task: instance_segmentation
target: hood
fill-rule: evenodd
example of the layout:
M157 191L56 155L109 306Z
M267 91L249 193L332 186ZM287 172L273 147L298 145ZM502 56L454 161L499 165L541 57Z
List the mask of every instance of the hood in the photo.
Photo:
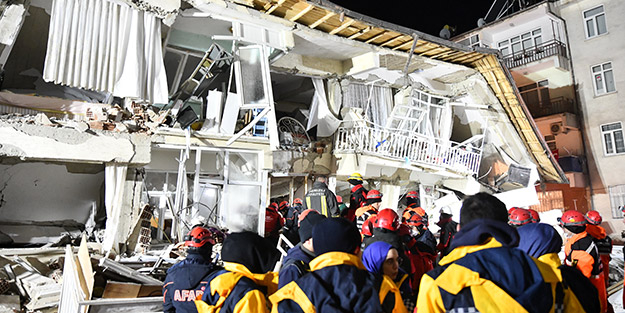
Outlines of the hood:
M222 249L222 261L227 262L240 263L253 273L265 273L271 271L274 267L280 256L280 254L276 247L268 240L252 232L241 232L228 235L224 241Z
M501 245L505 246L516 247L519 241L519 236L517 230L505 223L500 221L489 219L476 219L463 226L455 236L451 243L451 249L462 246L469 246L480 245L486 242L490 238L495 238Z
M538 258L543 255L550 253L558 253L562 248L563 240L553 226L543 223L533 223L522 226L517 229L520 238L518 248L530 255L531 257Z
M378 241L373 243L366 247L362 255L362 261L365 266L369 272L376 274L382 274L382 266L385 261L389 251L392 247L390 244L383 241Z

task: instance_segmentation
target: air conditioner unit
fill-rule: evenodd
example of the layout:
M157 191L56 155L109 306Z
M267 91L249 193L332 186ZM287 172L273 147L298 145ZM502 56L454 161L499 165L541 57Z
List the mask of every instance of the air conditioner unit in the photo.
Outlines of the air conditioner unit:
M560 122L551 123L550 126L550 131L552 135L556 135L561 133L565 134L568 133L569 129L568 127L563 125L563 122L560 121Z

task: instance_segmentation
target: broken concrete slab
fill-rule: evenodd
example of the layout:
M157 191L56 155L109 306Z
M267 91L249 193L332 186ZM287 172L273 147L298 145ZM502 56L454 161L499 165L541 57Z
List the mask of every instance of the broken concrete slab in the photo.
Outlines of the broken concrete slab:
M21 308L20 305L20 297L17 295L0 295L0 313L10 313L19 312Z

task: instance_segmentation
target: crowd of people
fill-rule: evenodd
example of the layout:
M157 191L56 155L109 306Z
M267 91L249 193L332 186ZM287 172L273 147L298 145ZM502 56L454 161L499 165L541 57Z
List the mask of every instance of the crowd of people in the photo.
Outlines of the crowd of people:
M169 270L163 289L164 312L480 312L610 312L611 307L607 301L607 270L612 244L601 224L601 216L594 210L585 215L573 210L564 212L559 222L568 239L565 244L555 227L541 222L537 211L521 208L506 209L506 205L492 195L480 193L464 198L457 222L449 208L441 208L438 224L440 230L436 236L430 231L428 216L420 204L418 191L411 191L406 194L406 206L401 215L394 210L380 207L383 195L377 190L365 190L361 174L355 173L347 179L353 186L348 206L327 187L325 178L320 177L303 199L287 202L273 203L266 209L265 238L253 232L238 232L225 235L215 228L195 226L185 238L188 256ZM280 254L276 248L280 233L295 244L280 261ZM222 243L220 258L223 264L217 266L211 248L218 243ZM563 248L565 257L562 263L558 254ZM279 272L272 272L279 261Z

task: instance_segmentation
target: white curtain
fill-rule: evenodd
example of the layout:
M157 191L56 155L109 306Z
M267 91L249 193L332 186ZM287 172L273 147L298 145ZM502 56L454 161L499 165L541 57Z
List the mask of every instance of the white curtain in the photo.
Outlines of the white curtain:
M53 0L46 57L44 65L44 81L98 91L109 92L116 96L141 99L154 103L166 103L168 99L168 89L162 54L161 31L161 20L152 14L134 9L126 4L105 0Z
M343 107L350 107L361 108L366 115L365 118L370 122L374 123L377 127L379 126L384 127L393 103L393 97L391 88L388 87L376 86L372 84L363 84L350 82L347 86L343 88L343 100L342 98Z
M106 223L106 230L104 239L102 245L102 251L107 253L113 250L119 252L116 245L119 241L119 237L123 237L122 230L120 219L123 213L123 198L125 187L126 176L128 167L126 165L114 163L106 164L105 171L105 205L107 218Z
M316 125L317 126L317 136L322 137L327 137L332 135L338 128L341 121L333 115L328 106L328 98L327 98L323 80L319 78L312 78L312 80L315 90L308 121L307 130L309 130Z

